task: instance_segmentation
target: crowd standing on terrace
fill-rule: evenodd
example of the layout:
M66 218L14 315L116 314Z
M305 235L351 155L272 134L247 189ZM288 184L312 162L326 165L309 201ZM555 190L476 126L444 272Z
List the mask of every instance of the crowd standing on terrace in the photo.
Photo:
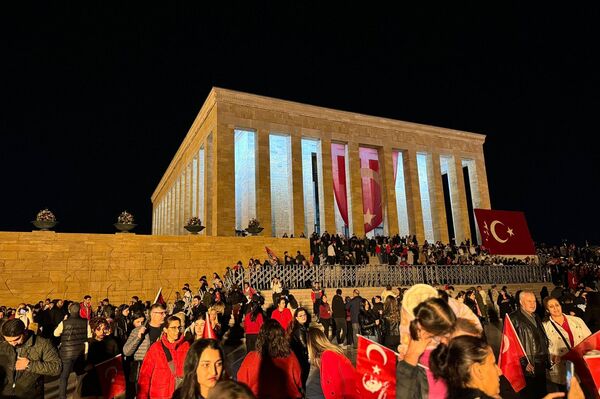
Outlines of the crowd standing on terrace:
M127 381L127 398L358 398L355 369L347 354L356 347L359 334L399 352L396 398L459 398L518 397L498 371L483 328L509 313L530 359L522 364L528 386L519 395L526 398L560 397L546 391L565 390L563 353L600 328L600 306L598 256L593 250L569 247L543 248L543 263L555 268L556 286L538 293L514 292L497 285L475 286L461 292L450 286L387 287L373 298L362 297L360 287L353 288L351 296L343 296L341 288L326 291L316 282L311 283L311 304L300 304L278 278L272 280L272 295L267 298L248 283L241 286L227 284L217 273L200 278L198 285L185 284L170 304L145 302L135 295L125 304L113 304L107 297L101 301L88 295L76 301L48 298L35 304L21 304L15 309L0 307L0 398L43 398L44 377L59 377L59 398L66 398L69 375L78 374L77 395L96 399L103 396L95 366L120 354ZM423 258L445 259L452 264L487 256L482 248L469 245L418 245L413 239L396 237L368 240L325 235L311 238L311 261L298 252L295 257L288 255L280 262L319 266L319 259L331 264L347 257L364 260L376 255L382 262L398 255L399 262ZM227 362L224 347L244 345L247 353L235 375ZM577 278L576 286L562 276L569 273ZM569 397L583 397L576 385Z

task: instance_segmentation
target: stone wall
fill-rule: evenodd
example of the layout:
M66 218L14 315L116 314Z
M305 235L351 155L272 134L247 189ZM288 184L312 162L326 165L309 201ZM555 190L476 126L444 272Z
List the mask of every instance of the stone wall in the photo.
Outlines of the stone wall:
M165 298L172 301L185 282L191 284L193 290L197 289L199 276L204 275L210 278L215 271L222 276L226 266L231 266L239 260L246 263L250 257L266 258L265 246L269 246L279 257L286 250L294 254L298 249L308 257L309 251L308 239L282 239L262 237L160 236L125 234L77 234L34 231L36 232L0 232L0 305L16 305L21 302L33 303L46 298L66 298L79 301L86 293L92 295L94 302L108 296L114 304L128 302L131 295L137 295L146 300L152 300L162 285Z

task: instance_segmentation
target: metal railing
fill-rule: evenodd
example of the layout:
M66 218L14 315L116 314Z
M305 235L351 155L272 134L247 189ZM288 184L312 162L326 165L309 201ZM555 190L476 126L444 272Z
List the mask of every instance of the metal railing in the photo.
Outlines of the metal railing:
M308 266L297 265L289 266L263 266L229 271L224 277L226 287L237 283L239 287L245 282L249 282L251 287L261 290L270 290L273 277L278 277L285 288L295 289L304 288L309 288L311 283L316 281L320 282L323 288L368 287L381 287L389 285L394 287L409 286L419 283L425 283L433 285L443 284L460 285L534 283L551 281L549 270L546 266L532 265L411 265L407 266L393 265L370 265L330 265Z

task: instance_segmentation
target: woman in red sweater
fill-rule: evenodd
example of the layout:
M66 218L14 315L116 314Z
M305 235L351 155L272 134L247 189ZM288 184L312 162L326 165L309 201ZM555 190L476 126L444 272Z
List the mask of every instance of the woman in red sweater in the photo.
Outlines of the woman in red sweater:
M359 395L356 385L355 370L349 359L345 357L341 348L331 343L325 335L323 331L316 327L312 327L308 329L307 339L308 349L311 362L311 370L308 378L306 390L307 397L323 397L327 399L358 399Z
M264 320L263 315L262 308L259 302L252 301L251 303L249 312L245 315L244 322L244 326L246 341L246 346L247 352L255 351L256 342L258 335L260 329L263 324Z
M265 321L259 332L256 343L256 351L249 352L243 361L237 375L237 381L247 384L257 398L282 399L295 399L303 397L300 363L292 351L284 330L277 321L271 319Z
M183 377L183 367L185 358L190 346L181 333L181 322L179 318L175 316L169 316L163 324L163 333L160 339L151 346L146 355L143 362L139 374L137 399L170 399Z
M283 329L287 331L288 327L293 321L293 317L291 312L289 308L287 308L288 301L285 297L281 297L278 299L277 308L271 313L271 318L279 322Z

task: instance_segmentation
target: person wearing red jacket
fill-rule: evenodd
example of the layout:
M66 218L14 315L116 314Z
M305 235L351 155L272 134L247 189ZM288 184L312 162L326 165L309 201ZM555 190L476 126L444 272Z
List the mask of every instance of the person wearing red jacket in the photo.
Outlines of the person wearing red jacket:
M260 329L264 322L261 304L257 302L251 302L251 307L249 311L244 318L244 327L246 339L246 346L247 352L255 351L256 341Z
M185 338L181 333L181 322L179 318L175 316L170 316L166 320L163 326L163 333L159 341L155 342L150 348L146 354L139 373L137 399L170 399L182 380L184 373L183 368L185 358L190 346L189 342L184 339Z
M300 363L292 351L285 332L279 323L269 318L261 327L256 343L256 351L249 352L244 359L237 373L237 380L247 385L257 398L282 399L298 399L303 397L303 388Z
M326 399L359 399L359 393L357 389L355 369L349 359L343 354L343 350L330 342L322 330L316 327L312 327L308 329L307 338L307 344L312 366L308 378L306 386L306 397L323 397Z
M271 319L278 321L284 330L287 330L289 325L293 322L293 318L292 314L289 308L287 308L287 299L283 297L280 297L277 304L277 308L272 311L271 315Z
M91 320L92 316L91 300L91 296L89 295L85 295L84 298L83 302L80 303L80 316L82 319Z

